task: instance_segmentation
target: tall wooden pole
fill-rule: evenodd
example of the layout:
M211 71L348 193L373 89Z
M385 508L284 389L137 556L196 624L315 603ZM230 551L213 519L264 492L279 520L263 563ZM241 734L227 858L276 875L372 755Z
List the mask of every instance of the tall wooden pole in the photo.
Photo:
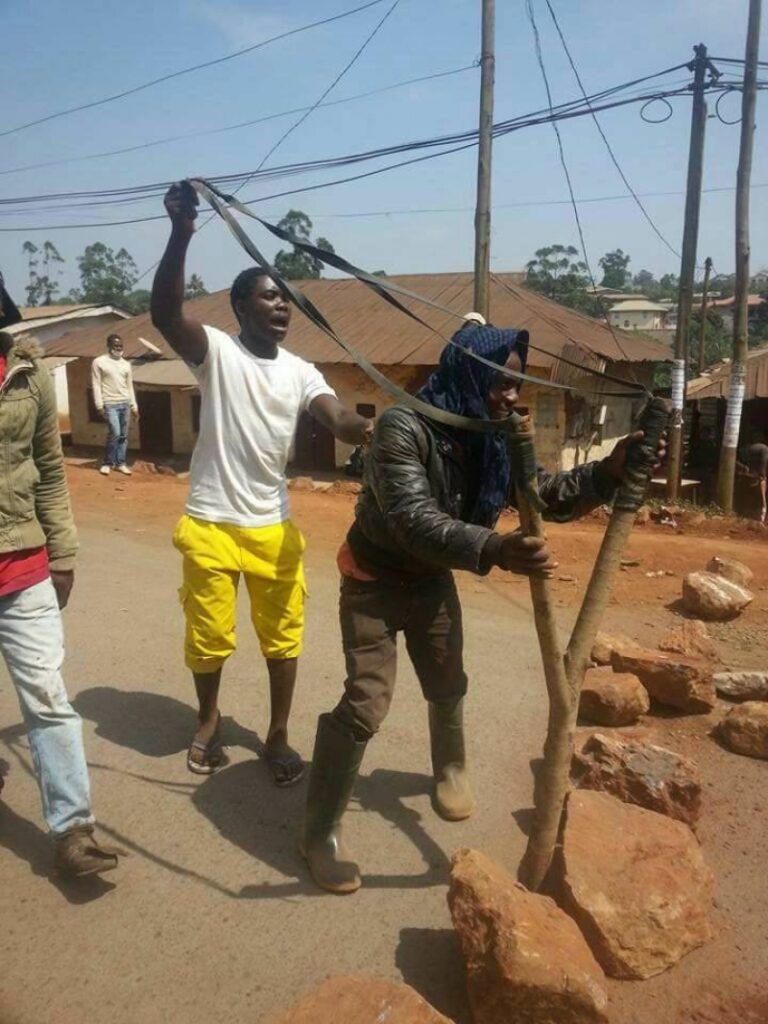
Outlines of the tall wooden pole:
M491 201L492 138L495 70L495 0L482 0L481 82L477 190L475 221L474 302L474 309L488 319L490 304L489 296Z
M700 317L700 324L698 350L698 372L700 376L706 367L706 360L705 347L707 316L708 293L713 260L708 256L705 261L705 272Z
M737 450L745 389L748 342L748 302L750 278L749 205L756 107L760 20L762 0L750 0L745 58L739 162L737 175L735 252L736 260L736 278L735 282L733 344L730 385L718 472L717 503L727 512L732 512Z
M707 48L702 43L695 48L692 114L679 292L677 327L675 339L672 375L672 416L669 440L669 454L667 470L667 497L673 500L678 497L682 465L683 439L683 421L687 372L688 343L693 297L700 209L705 131L707 112L705 97L705 77L708 66Z

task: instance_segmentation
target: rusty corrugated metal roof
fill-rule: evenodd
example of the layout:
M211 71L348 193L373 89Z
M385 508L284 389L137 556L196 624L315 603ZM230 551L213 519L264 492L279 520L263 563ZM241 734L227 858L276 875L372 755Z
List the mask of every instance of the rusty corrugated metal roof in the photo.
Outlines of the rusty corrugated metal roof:
M167 387L197 387L197 381L186 363L178 359L157 359L144 362L134 362L132 366L133 379L136 384L146 384Z
M709 373L689 381L687 389L687 398L698 400L728 396L731 374L731 364L730 360L715 366ZM768 397L768 346L748 352L747 366L745 400Z
M550 367L567 344L576 344L610 361L655 362L671 359L670 349L662 343L627 332L615 331L619 345L607 325L562 306L519 285L519 274L497 274L514 291L514 295L497 285L492 288L491 309L493 323L530 331L532 343L545 351L531 353L530 364L543 368ZM327 317L342 338L352 343L377 365L435 365L444 343L442 339L392 308L359 282L347 278L304 281L299 286ZM463 315L473 308L473 274L468 272L393 276L391 280ZM316 364L351 363L349 356L295 310L285 348ZM185 309L190 316L233 334L238 326L229 304L228 289L186 302ZM70 331L45 347L48 354L93 357L104 352L106 333L104 327ZM142 337L154 343L169 360L175 356L152 325L148 313L120 323L119 330L128 357L134 358L147 353L138 338ZM404 300L446 338L456 330L459 322L454 317L418 303Z

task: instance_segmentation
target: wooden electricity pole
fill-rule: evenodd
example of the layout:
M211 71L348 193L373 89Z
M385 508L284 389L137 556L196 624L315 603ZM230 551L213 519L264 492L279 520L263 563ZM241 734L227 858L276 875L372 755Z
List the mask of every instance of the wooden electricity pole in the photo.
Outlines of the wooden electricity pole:
M702 44L695 47L692 115L679 291L677 326L675 338L672 378L672 416L669 440L669 454L667 470L667 497L673 500L678 497L682 465L683 441L683 420L687 371L688 343L693 297L701 197L704 145L707 110L705 95L705 76L709 65L706 46Z
M482 0L481 82L477 190L475 221L474 300L474 310L488 319L490 306L489 291L490 251L492 139L495 71L495 0Z
M698 346L698 372L700 376L706 367L705 346L707 317L708 293L711 273L713 262L711 258L707 257L704 264L705 272L700 317L699 343Z
M750 0L745 60L739 161L737 174L735 256L736 278L735 282L733 344L730 385L720 456L717 490L717 503L727 512L732 512L737 450L745 389L748 342L748 300L750 279L749 202L755 122L761 7L762 0Z

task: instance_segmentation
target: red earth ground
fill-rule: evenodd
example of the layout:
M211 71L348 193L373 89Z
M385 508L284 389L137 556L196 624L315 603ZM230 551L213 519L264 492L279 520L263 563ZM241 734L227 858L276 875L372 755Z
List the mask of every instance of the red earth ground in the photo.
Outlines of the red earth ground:
M105 479L85 465L68 471L83 547L80 575L67 621L69 686L86 720L86 738L103 830L131 851L109 889L63 900L45 883L45 842L32 823L40 819L33 787L19 767L29 762L18 727L4 728L12 770L4 796L12 819L0 817L0 1024L139 1024L219 1017L254 1024L328 973L363 972L407 980L453 1021L469 1022L459 960L445 905L446 858L457 846L474 845L514 868L526 841L509 812L530 803L530 779L516 767L537 755L546 711L525 580L495 573L485 580L460 576L469 663L477 679L469 722L481 806L477 817L458 829L435 820L412 772L422 730L419 698L405 666L393 712L365 763L367 790L350 822L366 868L362 893L348 900L321 897L308 884L283 815L300 816L301 789L276 799L242 740L230 766L208 782L191 781L182 764L190 693L177 650L177 611L169 607L178 569L168 538L187 494L184 480L146 474ZM765 880L768 833L768 764L726 753L710 734L728 706L722 703L711 716L675 717L654 711L631 731L696 760L705 788L698 838L716 878L715 940L659 977L640 983L608 982L611 1024L766 1024L768 1020L768 887ZM746 561L756 573L754 602L736 622L711 627L725 667L768 668L768 534L743 521L708 521L695 527L647 525L634 529L625 558L640 563L619 573L605 625L652 646L677 620L682 577L718 553ZM294 740L309 755L317 706L328 708L340 684L334 605L334 555L354 512L352 494L293 492L293 516L309 539L308 564L315 596ZM553 588L563 625L573 622L605 525L593 518L547 530L559 567ZM243 716L253 699L245 648L233 665L226 698ZM19 720L3 682L1 725ZM499 636L507 627L514 654L511 661ZM178 731L160 720L172 711L179 719ZM393 785L401 786L397 806L387 800ZM145 659L160 667L148 682Z

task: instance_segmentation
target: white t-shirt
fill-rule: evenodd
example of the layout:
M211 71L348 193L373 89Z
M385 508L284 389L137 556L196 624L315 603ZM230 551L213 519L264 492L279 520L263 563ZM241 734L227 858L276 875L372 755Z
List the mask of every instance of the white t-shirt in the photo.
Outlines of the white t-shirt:
M208 340L208 353L201 366L189 366L199 382L201 394L200 429L191 464L191 484L186 510L189 515L207 521L247 527L274 525L288 518L288 499L285 471L299 417L319 395L335 395L315 366L280 347L276 359L260 358L250 353L237 338L211 326L204 326Z

